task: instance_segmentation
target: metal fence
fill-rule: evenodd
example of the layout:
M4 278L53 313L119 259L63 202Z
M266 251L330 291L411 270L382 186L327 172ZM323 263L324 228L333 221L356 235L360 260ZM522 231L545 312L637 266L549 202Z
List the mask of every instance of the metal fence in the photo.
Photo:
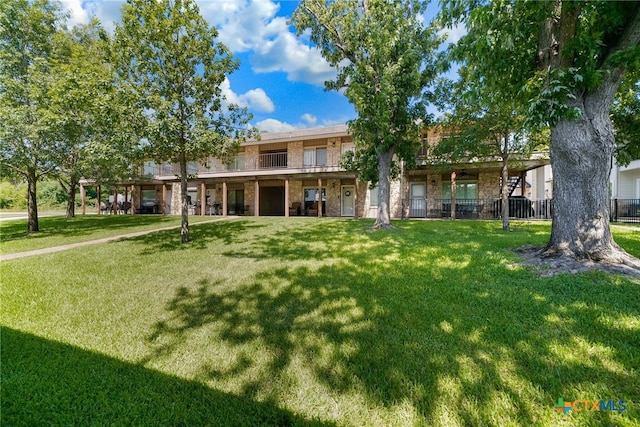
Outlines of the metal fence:
M502 199L455 199L455 218L460 219L499 219L502 215ZM523 197L510 197L509 202L509 218L524 219L552 219L552 199L533 200ZM452 204L450 199L439 199L409 198L409 218L451 218ZM640 199L611 199L610 220L613 222L640 223Z

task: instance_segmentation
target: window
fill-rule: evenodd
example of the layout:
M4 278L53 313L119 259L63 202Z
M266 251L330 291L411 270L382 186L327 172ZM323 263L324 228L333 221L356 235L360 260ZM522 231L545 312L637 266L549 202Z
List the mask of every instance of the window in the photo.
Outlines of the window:
M478 195L478 189L477 182L456 182L456 199L477 199ZM442 199L451 199L451 182L444 181L442 184Z
M317 188L304 188L304 209L308 209L312 207L313 203L318 201L318 193ZM322 187L322 195L323 207L326 200L326 189ZM324 206L323 209L324 211Z
M315 164L316 150L314 149L305 149L304 152L304 166L314 166Z
M304 161L303 166L325 166L327 163L327 148L313 148L309 149L304 149Z
M157 166L155 162L153 161L145 161L143 165L143 175L155 175L156 173Z
M240 171L245 170L245 154L241 153L231 159L229 164L227 164L227 170L232 171Z
M343 154L347 152L348 151L354 151L355 153L355 145L352 143L343 143L341 149L341 154Z
M187 161L187 173L191 175L195 175L197 173L198 169L198 167L197 162L193 161L189 161L188 163Z
M378 188L377 186L374 188L369 190L370 194L370 207L377 207L378 205Z

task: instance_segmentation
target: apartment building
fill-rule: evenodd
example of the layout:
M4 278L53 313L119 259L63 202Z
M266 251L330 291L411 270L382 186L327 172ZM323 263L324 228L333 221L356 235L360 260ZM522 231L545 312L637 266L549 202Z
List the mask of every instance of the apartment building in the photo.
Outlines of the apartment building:
M262 133L260 140L249 140L242 144L236 156L226 163L213 157L199 163L191 162L188 166L191 179L188 186L189 214L197 215L373 217L377 216L378 200L377 189L358 181L355 173L342 169L339 164L341 157L346 151L356 149L346 125L335 126L278 133ZM391 184L391 216L395 218L438 218L454 216L458 218L495 218L499 213L500 181L500 162L496 159L471 159L462 163L443 165L432 162L427 155L428 149L417 152L417 166L410 170L402 167L401 176ZM115 191L131 204L131 213L180 214L181 195L177 164L144 162L141 173L144 178L134 182L122 183ZM527 171L548 165L548 156L537 154L526 158L515 159L511 168L510 192L523 195ZM436 130L428 130L424 136L424 146L434 143L440 136ZM83 186L91 185L91 181L83 181Z

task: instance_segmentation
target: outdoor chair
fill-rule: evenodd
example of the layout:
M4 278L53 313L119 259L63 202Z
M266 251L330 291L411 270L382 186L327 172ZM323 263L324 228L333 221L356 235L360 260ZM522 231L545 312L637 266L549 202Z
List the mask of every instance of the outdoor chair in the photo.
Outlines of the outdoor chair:
M307 215L310 216L317 216L318 214L318 202L313 202L312 206L307 210Z
M289 209L289 214L290 216L297 215L297 216L301 215L301 203L299 202L294 202Z

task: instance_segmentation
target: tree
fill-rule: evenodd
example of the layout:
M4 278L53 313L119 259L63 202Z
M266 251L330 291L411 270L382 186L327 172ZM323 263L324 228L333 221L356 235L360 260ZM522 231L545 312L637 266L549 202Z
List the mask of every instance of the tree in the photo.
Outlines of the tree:
M379 202L378 212L374 228L390 228L390 185L397 160L404 160L410 168L415 162L415 156L420 143L420 127L425 125L426 112L422 96L427 85L435 76L434 50L440 42L432 28L423 25L422 18L425 5L420 2L408 0L336 0L332 1L302 0L291 18L299 34L310 28L312 41L317 44L326 60L337 70L337 78L324 84L328 90L342 90L357 111L358 117L348 123L357 149L353 160L359 179L378 186Z
M28 233L39 232L36 189L38 179L54 170L55 165L52 159L55 152L55 141L46 122L48 114L48 87L51 82L49 71L55 35L64 18L60 13L59 5L45 0L5 0L0 3L0 124L0 160L2 168L9 168L25 179L28 185Z
M159 1L129 0L122 8L122 23L116 27L116 49L119 75L123 82L135 91L140 107L144 109L148 123L146 127L144 153L157 161L176 161L180 167L182 214L181 239L183 243L189 242L187 187L188 177L187 162L200 160L212 155L225 156L252 133L246 126L251 117L246 111L233 105L223 108L224 97L219 86L229 74L239 67L224 44L216 42L217 30L207 24L200 14L197 6L193 0L163 0Z
M640 158L640 67L636 75L626 79L621 86L612 107L612 118L616 134L616 162L620 165L627 165L632 161Z
M89 24L76 26L70 32L60 31L56 39L54 58L51 62L50 73L54 78L49 88L50 102L48 123L56 138L56 154L54 175L67 194L66 218L74 218L76 192L81 178L89 176L102 182L120 179L130 171L136 132L133 121L137 117L130 102L123 105L123 97L118 94L109 57L111 40L95 17ZM118 138L126 133L130 137Z
M491 54L492 60L501 64L501 72L485 76L481 74L484 69L473 67L473 61L467 62L468 52L480 42L476 37L487 37L476 33L472 32L459 43L450 46L448 53L449 63L461 63L458 71L459 79L454 82L448 79L441 79L433 100L445 114L439 121L441 126L447 130L448 135L432 148L431 154L437 159L448 164L472 158L483 158L489 160L499 158L501 162L501 202L502 230L510 231L509 210L509 166L514 155L528 155L534 149L543 144L544 129L528 129L525 124L527 106L518 100L518 88L510 84L510 76L518 73L522 63L511 61L513 53L510 49L502 49ZM498 45L511 42L512 35L508 33L493 34L492 45Z
M527 113L529 123L549 125L551 162L554 173L552 228L550 240L545 250L545 256L561 256L599 261L626 262L630 257L613 242L609 222L609 180L615 143L610 113L612 102L628 68L637 68L640 55L640 2L579 1L554 1L545 2L496 1L492 2L460 1L445 1L442 18L450 24L461 22L466 24L469 34L462 39L475 41L466 45L465 58L484 79L501 74L505 65L514 72L506 77L518 96L518 100L530 106ZM503 51L511 52L511 59Z

